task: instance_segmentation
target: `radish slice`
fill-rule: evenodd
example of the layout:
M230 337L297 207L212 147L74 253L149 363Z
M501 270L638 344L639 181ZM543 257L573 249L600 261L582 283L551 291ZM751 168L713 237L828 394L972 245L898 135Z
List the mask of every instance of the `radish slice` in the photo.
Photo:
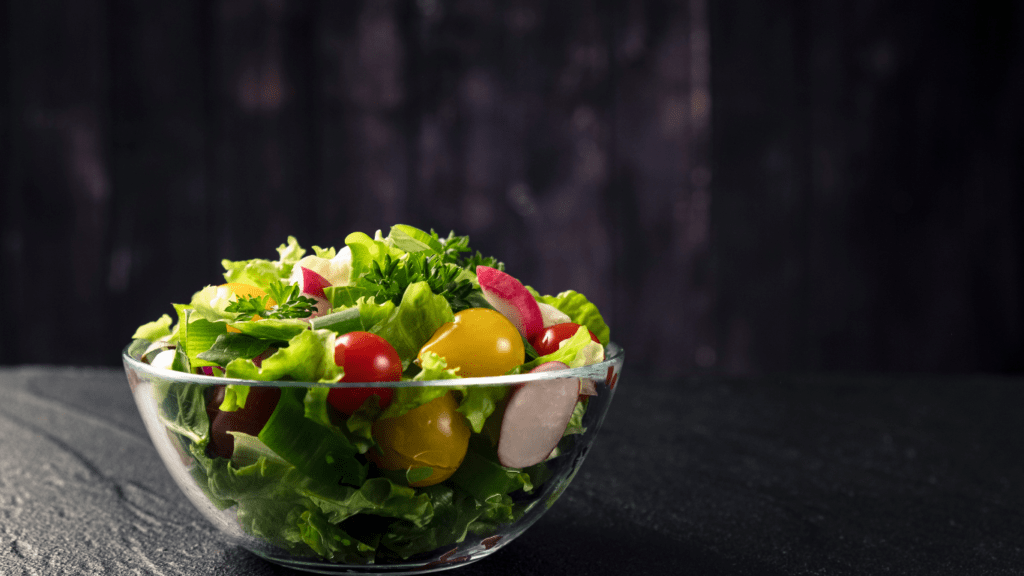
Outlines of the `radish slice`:
M173 351L176 345L169 342L169 337L164 337L152 343L141 356L141 358L144 362L148 362L152 363L152 360L161 352L169 350Z
M150 364L156 368L171 369L175 355L175 349L168 349L160 352L151 360Z
M525 468L545 460L561 439L571 417L580 392L580 380L576 378L561 378L550 380L542 380L520 385L511 393L503 417L498 440L497 454L500 464L510 468ZM536 366L530 373L566 369L567 365L561 362L553 361Z
M516 279L510 275L494 268L483 266L477 266L476 271L477 277L484 296L488 303L509 320L517 329L523 337L529 340L544 330L544 326L541 311L532 294Z
M316 306L317 310L311 317L315 317L327 313L330 309L330 305L327 300L323 289L332 285L322 275L306 267L301 267L301 272L300 289L303 295L314 299L318 302Z
M298 283L301 279L301 268L307 268L317 273L327 280L333 286L345 286L350 284L352 255L350 247L346 246L337 252L335 258L327 259L312 255L304 257L295 264L288 281L290 283Z
M324 288L331 285L325 278L316 272L308 268L301 267L302 275L300 289L303 294L309 296L325 298Z

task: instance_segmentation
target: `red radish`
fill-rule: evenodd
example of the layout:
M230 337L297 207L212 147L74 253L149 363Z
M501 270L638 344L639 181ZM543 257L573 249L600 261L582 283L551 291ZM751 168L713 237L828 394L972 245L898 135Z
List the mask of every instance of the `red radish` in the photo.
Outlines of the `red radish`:
M300 286L301 293L305 296L313 298L317 301L317 311L312 316L316 316L324 314L329 311L330 305L327 300L323 289L332 285L322 275L306 267L301 267L302 277L301 275Z
M313 296L325 297L323 289L331 284L320 274L306 267L301 267L302 275L301 286L301 290L304 295Z
M525 468L545 460L561 439L571 417L581 389L580 379L576 378L558 378L527 383L517 386L510 396L503 416L498 441L497 454L500 464L510 468ZM530 373L566 369L567 365L561 362L553 361L536 366Z
M477 266L476 273L485 299L499 312L507 318L528 341L542 331L544 327L540 308L533 296L519 281L510 275L494 268L483 266Z
M311 255L303 257L295 264L289 277L289 283L295 283L301 281L301 268L307 268L317 273L327 280L331 286L345 286L350 284L352 255L350 247L346 246L337 252L336 256L330 259Z

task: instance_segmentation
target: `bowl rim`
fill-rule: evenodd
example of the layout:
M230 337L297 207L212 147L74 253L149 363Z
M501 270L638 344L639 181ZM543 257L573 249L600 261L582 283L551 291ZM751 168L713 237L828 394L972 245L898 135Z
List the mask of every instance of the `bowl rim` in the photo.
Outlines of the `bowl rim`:
M521 384L527 382L565 378L577 378L602 379L608 378L624 360L625 350L613 341L605 346L605 359L601 362L580 367L512 375L417 381L413 380L390 382L347 382L325 383L277 380L263 381L194 374L154 367L140 359L151 342L143 339L136 339L122 350L122 359L125 366L150 377L164 381L208 385L223 385L227 384L253 386L282 387L377 388L435 387L487 386Z

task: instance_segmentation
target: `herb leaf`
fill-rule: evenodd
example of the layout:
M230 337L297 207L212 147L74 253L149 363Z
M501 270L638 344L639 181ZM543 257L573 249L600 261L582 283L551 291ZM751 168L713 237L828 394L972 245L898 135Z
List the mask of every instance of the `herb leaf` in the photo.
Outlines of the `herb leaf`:
M442 262L452 263L474 272L477 265L484 265L504 271L505 265L493 257L485 257L478 251L473 252L469 246L469 236L456 236L453 230L446 239L438 238L443 250L441 254ZM431 236L438 237L435 231L431 230ZM462 255L467 252L471 254Z
M280 319L307 318L316 310L317 300L301 295L298 284L287 284L275 279L267 286L267 295L260 297L241 297L227 305L226 312L237 314L234 321L251 321L256 317L268 319ZM268 309L268 303L272 300L277 303L274 307Z
M472 293L477 290L469 279L459 277L462 273L462 268L450 262L446 262L444 255L420 252L408 254L399 259L394 259L389 255L385 255L383 267L375 261L370 271L363 277L359 279L360 286L366 289L375 302L381 304L389 300L398 305L409 285L425 281L433 293L444 297L450 304L454 312L470 307Z

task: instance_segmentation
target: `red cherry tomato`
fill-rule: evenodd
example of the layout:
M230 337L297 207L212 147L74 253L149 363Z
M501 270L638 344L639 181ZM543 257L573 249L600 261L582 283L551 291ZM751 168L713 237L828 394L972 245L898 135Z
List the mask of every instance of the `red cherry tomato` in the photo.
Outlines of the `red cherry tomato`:
M559 348L559 343L575 335L581 325L574 323L562 323L550 326L534 338L531 344L537 352L539 356L544 356L556 352ZM599 339L588 329L592 340L600 344Z
M368 332L351 332L338 337L335 351L335 363L344 368L344 375L340 382L376 382L399 381L402 375L402 367L401 360L395 348L382 337ZM376 395L381 408L386 407L392 400L394 390L387 388L335 388L328 393L328 402L341 412L350 415L356 411L370 395Z

